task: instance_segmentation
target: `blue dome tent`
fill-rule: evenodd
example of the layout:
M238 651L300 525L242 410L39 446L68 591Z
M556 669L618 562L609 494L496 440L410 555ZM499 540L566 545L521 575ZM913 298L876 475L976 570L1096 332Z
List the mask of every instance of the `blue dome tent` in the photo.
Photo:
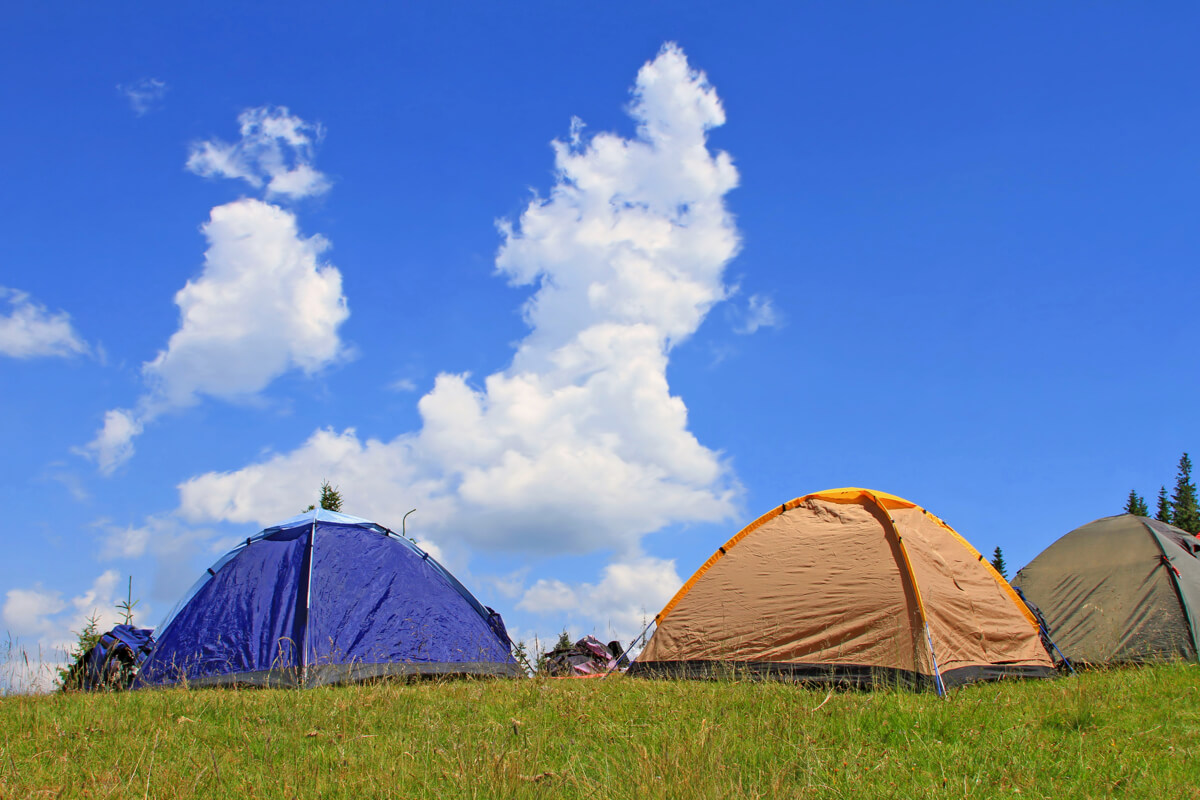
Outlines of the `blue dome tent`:
M458 674L515 676L522 674L511 653L511 644L499 614L480 604L445 568L410 541L368 520L320 509L297 516L247 539L212 566L159 629L157 647L141 669L140 685L158 685L182 682L191 685L313 686L358 681L380 676Z

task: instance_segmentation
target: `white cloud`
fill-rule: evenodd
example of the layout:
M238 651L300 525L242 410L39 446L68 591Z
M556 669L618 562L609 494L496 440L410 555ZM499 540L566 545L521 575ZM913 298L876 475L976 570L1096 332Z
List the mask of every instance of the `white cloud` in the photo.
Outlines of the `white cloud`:
M402 393L414 392L418 389L416 382L408 378L399 378L388 384L387 388L391 391Z
M101 574L87 591L71 600L76 612L76 622L88 619L94 614L98 620L101 630L109 628L121 621L121 617L114 607L117 597L116 590L120 581L119 572L110 569Z
M124 527L105 525L105 534L102 548L101 557L106 559L121 558L138 558L144 554L157 528L161 527L161 522L156 522L155 517L147 520L146 524L140 527L131 525Z
M735 327L735 332L744 335L752 334L763 328L778 327L783 324L783 316L775 307L770 297L754 294L747 299L747 306L740 324Z
M94 459L102 473L110 474L134 454L133 439L141 433L144 427L143 422L134 411L122 409L112 409L105 413L103 426L93 441L83 449L76 451Z
M8 315L0 314L0 355L24 359L39 357L64 357L89 353L89 348L73 328L68 313L61 311L52 313L42 305L31 299L25 292L0 286L0 300L6 300L10 309Z
M250 399L287 371L294 368L310 374L339 360L346 352L337 330L349 316L340 272L320 258L329 245L321 236L302 237L293 213L256 199L244 199L214 208L203 230L209 244L202 273L179 291L174 299L180 309L181 325L155 359L142 366L148 390L133 410L114 409L106 413L104 427L84 451L96 460L102 472L108 474L134 454L132 441L148 423L166 411L194 404L201 395L234 401Z
M496 593L505 598L514 599L522 596L526 591L524 585L530 570L530 566L525 566L504 575L482 576L478 579L492 588Z
M209 243L202 274L179 291L174 299L181 312L181 325L155 359L144 366L144 373L166 403L175 407L192 403L198 393L231 400L253 395L290 368L312 373L340 358L343 348L337 330L349 315L339 270L320 261L329 244L320 236L305 238L300 234L294 214L255 199L244 199L214 208L203 231Z
M604 568L600 581L595 584L583 583L572 586L558 579L539 579L526 591L517 605L520 609L542 615L565 616L577 625L591 626L591 631L604 638L616 638L627 644L637 636L674 595L682 583L673 561L644 556L639 558L611 563Z
M136 115L140 117L155 109L166 94L168 87L164 81L154 78L144 78L129 84L121 84L117 86L118 91L126 97Z
M217 554L223 554L244 539L244 535L222 540L213 529L189 527L173 515L151 515L140 525L115 526L105 519L94 524L101 537L100 559L104 560L123 559L136 559L149 555L153 561L152 580L147 590L149 599L175 603L182 589L192 584L199 576L196 570L196 559L208 555L214 561ZM142 616L139 620L142 624L153 624L154 620Z
M67 607L59 592L44 590L40 584L28 589L11 589L6 594L2 614L6 630L17 636L40 635L54 628L49 618Z
M68 468L64 462L56 461L48 464L43 474L43 479L53 481L61 485L76 501L83 502L91 500L91 494L78 474Z
M246 110L239 117L241 140L235 143L228 143L217 139L199 142L193 145L186 167L193 172L204 177L221 177L244 180L255 188L264 188L268 197L282 195L294 199L322 194L331 186L326 177L312 166L314 145L323 137L323 128L291 115L286 107L261 107Z
M90 617L95 613L100 628L105 631L122 619L114 607L119 574L116 570L107 570L99 576L87 590L67 601L59 591L47 590L38 584L31 588L16 588L6 591L4 604L0 614L10 635L33 637L45 649L58 649L75 641L72 631L80 630Z
M388 443L373 439L360 440L353 428L340 433L324 428L315 432L304 445L292 453L278 454L262 462L234 472L204 474L181 485L181 512L190 520L219 520L265 526L291 516L312 501L312 494L326 478L337 484L347 502L347 512L369 517L389 526L399 526L404 514L415 506L418 510L412 521L442 519L454 510L442 479L425 477L429 465L419 465L417 455L407 447L404 438Z
M540 579L526 591L518 604L518 608L542 614L573 611L579 607L579 593L562 581L557 579Z
M720 454L703 446L689 430L685 403L671 394L666 375L671 348L693 334L713 305L728 296L722 273L739 248L738 233L723 198L738 182L730 156L708 150L705 132L725 120L717 93L672 44L639 71L630 110L639 131L631 140L608 132L585 138L581 122L572 123L570 140L553 143L557 179L548 196L531 201L516 223L503 223L496 269L512 283L537 287L523 309L531 332L518 346L511 365L476 384L467 375L442 373L418 405L421 429L389 440L361 439L353 429L315 431L301 447L230 472L202 474L180 485L180 512L190 519L270 524L300 508L323 478L335 482L347 497L347 510L395 526L410 507L419 508L422 536L447 548L480 547L546 555L610 550L618 555L600 585L610 585L648 562L640 554L640 537L670 524L729 518L740 488ZM613 616L624 626L635 611L622 607ZM672 577L661 564L647 568L658 580Z

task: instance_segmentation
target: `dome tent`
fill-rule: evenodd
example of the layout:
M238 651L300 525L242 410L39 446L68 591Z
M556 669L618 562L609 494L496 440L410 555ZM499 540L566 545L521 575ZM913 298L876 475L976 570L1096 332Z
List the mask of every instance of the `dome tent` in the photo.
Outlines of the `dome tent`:
M1071 662L1095 665L1145 662L1177 658L1198 659L1197 616L1200 606L1200 539L1158 520L1125 514L1099 519L1073 530L1053 543L1017 573L1012 582L1042 612L1056 644Z
M850 487L807 495L773 509L743 529L708 559L655 618L657 628L629 674L706 677L727 674L869 686L896 683L939 689L972 681L1010 676L1049 677L1056 671L1040 640L1038 622L1009 585L973 547L942 521L901 497Z
M247 539L212 566L159 629L157 647L141 669L140 684L309 686L356 681L378 676L448 674L519 675L500 615L481 605L447 570L410 541L368 520L320 509L297 516Z

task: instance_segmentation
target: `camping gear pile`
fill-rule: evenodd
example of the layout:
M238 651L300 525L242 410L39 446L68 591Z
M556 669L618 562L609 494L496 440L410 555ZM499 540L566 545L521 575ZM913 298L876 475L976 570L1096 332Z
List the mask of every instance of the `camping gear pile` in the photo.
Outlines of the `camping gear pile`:
M63 686L68 689L89 690L118 690L130 688L134 683L142 666L153 650L155 643L151 629L138 628L128 624L120 624L100 636L96 644L87 650L64 677Z
M587 635L567 647L557 647L546 655L544 662L539 672L552 677L587 677L610 674L628 668L629 662L623 651L619 641L612 641L605 645L593 636Z
M1129 514L1101 519L1068 533L1017 573L1011 586L967 540L930 512L898 496L850 487L805 495L766 512L717 549L654 618L654 633L632 665L618 643L587 636L545 655L539 675L586 677L620 673L649 677L747 677L853 686L902 685L943 691L964 683L1013 677L1048 678L1072 662L1099 665L1200 657L1200 539L1167 524ZM464 675L518 677L528 673L514 658L514 648L499 614L480 603L452 574L410 540L368 520L318 508L248 537L208 569L159 629L157 642L149 630L117 625L71 669L67 685L87 689L178 684L309 687L393 676Z

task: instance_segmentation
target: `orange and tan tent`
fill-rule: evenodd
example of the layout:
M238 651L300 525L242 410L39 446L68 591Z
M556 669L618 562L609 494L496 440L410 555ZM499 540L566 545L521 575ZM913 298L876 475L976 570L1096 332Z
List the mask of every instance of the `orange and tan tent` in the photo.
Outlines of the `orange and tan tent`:
M771 510L743 529L709 558L656 617L656 632L630 669L632 675L705 677L732 674L869 686L881 683L898 683L938 688L1007 676L1050 677L1056 672L1040 640L1038 623L1004 578L967 541L941 520L902 497L851 487L810 494Z

